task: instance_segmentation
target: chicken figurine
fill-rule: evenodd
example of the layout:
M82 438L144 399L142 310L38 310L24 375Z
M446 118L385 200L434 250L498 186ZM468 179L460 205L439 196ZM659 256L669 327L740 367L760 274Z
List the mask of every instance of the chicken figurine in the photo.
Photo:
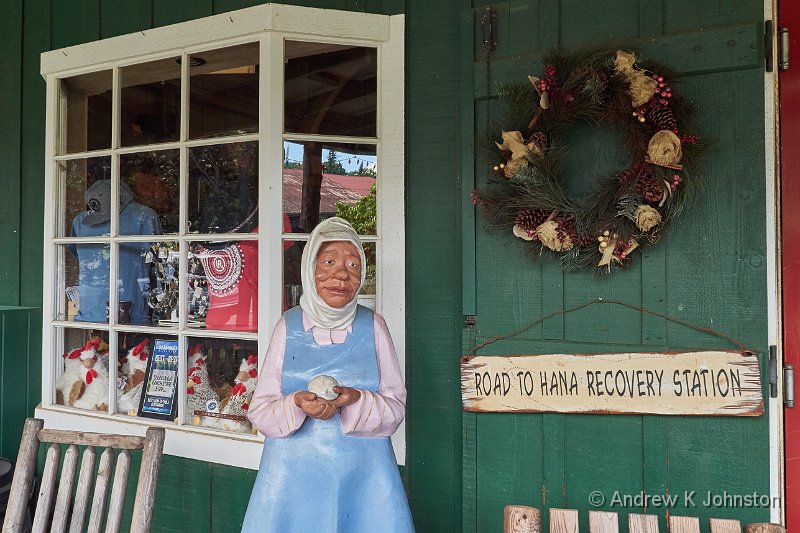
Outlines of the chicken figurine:
M102 341L98 338L92 338L79 355L83 367L80 371L80 377L83 384L83 392L73 403L74 407L91 410L108 411L108 371L103 362L98 356L99 346Z
M187 413L192 419L194 425L217 427L218 420L217 418L195 414L199 411L204 412L219 412L219 396L211 387L209 375L201 345L197 344L189 350L188 362L187 403Z
M127 357L128 370L126 383L123 392L119 397L117 403L117 412L121 413L125 413L131 416L136 416L138 412L149 355L149 351L147 347L149 343L149 338L144 340L130 350Z
M241 362L229 400L222 410L222 416L216 426L229 431L244 432L253 432L254 430L246 417L248 408L257 384L257 371L258 361L256 356L250 355Z
M73 405L74 401L78 398L83 391L83 382L80 375L82 369L84 368L80 356L85 347L82 347L63 354L64 362L64 371L58 378L56 382L56 403L59 404Z

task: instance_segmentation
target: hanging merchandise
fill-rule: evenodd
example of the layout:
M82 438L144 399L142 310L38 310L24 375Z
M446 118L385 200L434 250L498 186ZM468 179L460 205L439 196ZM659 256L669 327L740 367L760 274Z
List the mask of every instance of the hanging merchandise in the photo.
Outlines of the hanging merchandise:
M702 170L702 156L709 144L684 131L692 125L692 107L674 93L669 80L675 79L665 67L643 62L639 67L634 53L617 50L615 54L607 52L565 53L557 50L545 58L546 67L541 77L528 76L528 83L501 86L498 91L504 121L487 132L487 150L495 160L493 166L494 175L484 190L472 192L472 203L480 205L488 223L535 245L538 253L548 250L560 256L565 269L598 268L606 272L628 264L632 251L658 241L669 223L678 215L698 189ZM565 147L562 140L568 128L582 121L598 126L621 129L630 161L626 168L599 181L590 195L582 201L573 200L564 189L560 170Z

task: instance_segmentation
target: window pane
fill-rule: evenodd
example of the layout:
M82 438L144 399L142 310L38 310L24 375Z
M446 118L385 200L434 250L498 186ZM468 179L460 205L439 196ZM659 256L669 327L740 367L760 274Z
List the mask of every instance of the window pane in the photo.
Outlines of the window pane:
M284 241L284 262L283 285L284 289L283 312L299 304L300 297L303 293L301 277L301 257L306 241ZM365 281L358 293L358 303L375 310L376 278L376 242L364 242L363 244L366 260L366 270Z
M375 145L342 144L311 142L296 142L286 141L284 145L283 196L283 207L290 220L293 232L310 233L320 221L333 216L339 216L351 222L359 234L372 235L376 234L376 202L377 162Z
M90 199L99 197L93 194L103 188L102 184L94 185L100 182L110 183L111 173L111 158L107 157L84 158L59 162L57 164L58 181L62 186L60 192L60 200L55 203L58 209L57 236L62 237L92 235L92 236L109 234L109 226L107 216L108 211L103 215L93 212L110 205L110 197L106 199L104 207ZM91 192L86 191L95 185Z
M174 57L161 60L124 67L120 71L121 95L120 140L123 147L165 142L178 140L180 129L180 64Z
M111 148L112 116L112 71L106 70L62 79L60 87L62 112L60 114L64 121L60 126L61 137L56 151L60 154Z
M57 286L55 319L84 322L107 323L108 318L110 246L106 243L79 243L81 244L60 245L56 246L56 260L58 281Z
M68 328L57 328L57 336L60 340L61 350L55 350L56 356L61 361L56 363L57 377L55 383L55 404L72 406L80 409L102 411L108 411L109 365L108 332Z
M285 132L340 135L370 137L376 136L377 84L377 50L373 48L321 43L285 41L284 89Z
M118 265L118 275L117 284L119 291L117 323L124 324L170 326L175 327L177 323L178 275L179 251L177 243L169 241L159 242L131 242L119 244L120 255Z
M189 190L188 224L190 233L229 233L254 231L257 223L258 191L258 143L254 141L193 147L189 151Z
M177 414L178 395L182 387L178 380L178 366L177 337L171 336L122 332L118 334L118 346L117 413L135 416L172 420Z
M257 42L248 44L198 53L190 57L190 108L189 135L191 139L207 137L250 133L258 131L258 81L259 47Z
M190 337L188 341L187 368L188 381L186 387L187 398L186 423L241 433L252 433L251 423L246 418L247 410L257 383L257 341Z
M233 331L256 331L258 315L258 241L242 241L198 242L190 243L189 280L190 278L189 308L190 326L204 327L211 329Z
M121 203L123 207L120 217L120 235L178 233L180 172L179 150L164 150L120 155L120 175L124 185L121 189Z

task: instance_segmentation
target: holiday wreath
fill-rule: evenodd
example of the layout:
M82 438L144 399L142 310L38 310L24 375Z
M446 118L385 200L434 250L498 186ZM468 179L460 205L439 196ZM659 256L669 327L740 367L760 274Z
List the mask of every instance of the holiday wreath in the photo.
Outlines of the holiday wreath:
M658 241L668 223L679 214L699 185L702 154L708 144L685 132L692 126L692 107L674 94L669 82L673 77L667 69L659 65L638 63L634 54L618 50L615 54L610 52L565 53L556 51L544 58L547 65L541 78L528 76L530 83L499 86L498 94L505 117L501 126L488 129L486 145L494 159L493 174L485 190L473 193L473 203L479 203L489 224L512 231L519 238L537 244L537 251L549 250L561 256L565 268L601 268L607 272L614 266L624 266L635 249ZM558 143L566 128L580 121L587 121L594 125L621 128L630 163L615 175L598 179L593 193L581 201L572 200L560 184L559 175L565 147Z

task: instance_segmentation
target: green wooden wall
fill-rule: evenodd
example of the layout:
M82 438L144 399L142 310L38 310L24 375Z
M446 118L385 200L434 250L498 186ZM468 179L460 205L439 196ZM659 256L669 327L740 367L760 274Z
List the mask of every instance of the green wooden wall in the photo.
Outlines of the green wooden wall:
M762 351L766 349L766 307L763 108L760 31L762 4L753 0L723 0L713 3L684 0L522 0L496 3L500 21L498 50L493 53L488 71L476 24L485 2L481 0L304 0L293 4L391 14L406 13L407 381L409 387L406 478L417 531L502 531L502 506L509 503L578 507L583 531L590 490L660 493L708 489L767 492L767 419L687 419L679 417L461 414L458 359L477 339L506 333L555 309L599 297L620 299L725 331ZM678 91L697 100L702 133L720 139L706 192L660 245L647 251L629 271L608 278L562 273L555 262L535 263L514 238L485 231L467 196L483 178L484 166L474 164L472 139L493 109L492 84L538 72L540 52L550 46L629 42L642 40L644 50L687 74ZM0 209L0 305L41 307L44 84L38 73L40 52L263 3L235 0L0 0L0 65L6 75L0 77L0 188L7 200ZM519 340L492 346L493 353L542 353L558 351L661 350L721 345L715 340L627 310L602 309L551 320ZM238 530L255 473L249 471L167 456L162 469L154 531ZM20 386L2 358L1 454L14 454L14 430L35 406L39 375L36 358L12 348L27 376L26 402L19 401ZM590 149L574 152L573 169L592 161L590 152L608 153L608 166L615 162L613 135L592 131L575 134ZM695 516L736 516L744 520L766 519L768 509L697 511ZM36 346L39 328L8 328L11 346ZM477 328L464 328L464 313L477 315Z

